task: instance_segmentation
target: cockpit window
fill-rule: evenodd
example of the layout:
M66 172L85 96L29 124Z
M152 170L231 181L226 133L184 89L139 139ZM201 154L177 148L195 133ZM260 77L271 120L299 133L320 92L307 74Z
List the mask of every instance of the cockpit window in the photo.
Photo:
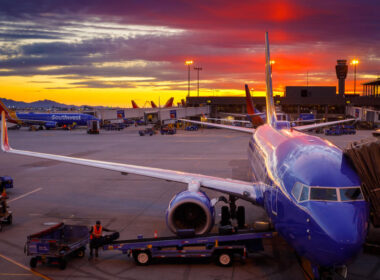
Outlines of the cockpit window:
M293 186L292 193L293 195L296 200L299 200L300 192L301 194L302 184L298 182Z
M309 190L310 188L304 185L302 190L301 195L299 200L302 201L310 200L309 199Z
M342 188L344 189L340 189L340 195L341 201L346 201L359 200L363 200L363 196L361 191L360 188Z
M294 197L298 202L313 201L338 201L342 202L353 201L364 200L364 198L360 187L332 187L308 186L299 182L296 182L293 187L291 192Z
M336 188L327 188L311 187L310 190L310 200L314 200L333 201L338 201Z

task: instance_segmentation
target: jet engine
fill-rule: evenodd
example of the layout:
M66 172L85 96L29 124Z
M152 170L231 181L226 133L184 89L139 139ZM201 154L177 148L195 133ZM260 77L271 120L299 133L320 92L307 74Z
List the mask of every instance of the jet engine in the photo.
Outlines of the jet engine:
M55 128L57 126L57 122L51 121L47 122L44 124L44 125L46 129Z
M210 201L209 197L205 193L200 191L196 192L187 190L179 193L173 197L167 210L167 224L170 230L174 233L182 229L194 229L196 235L201 235L209 232L214 225L215 213L214 208Z

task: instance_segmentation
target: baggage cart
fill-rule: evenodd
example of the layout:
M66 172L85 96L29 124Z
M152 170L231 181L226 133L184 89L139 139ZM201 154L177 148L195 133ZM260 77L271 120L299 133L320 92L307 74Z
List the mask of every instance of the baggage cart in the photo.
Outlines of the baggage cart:
M66 269L68 256L84 257L86 246L89 241L89 230L87 226L77 225L65 225L64 223L60 223L43 231L28 236L25 246L25 253L27 256L31 256L30 263L30 268L35 268L38 263L58 264L61 270Z

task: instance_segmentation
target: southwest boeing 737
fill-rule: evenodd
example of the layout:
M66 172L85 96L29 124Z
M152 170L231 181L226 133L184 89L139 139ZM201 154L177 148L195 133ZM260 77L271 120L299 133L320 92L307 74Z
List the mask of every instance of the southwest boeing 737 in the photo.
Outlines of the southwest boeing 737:
M88 114L74 113L32 113L34 112L26 113L19 113L11 110L6 107L0 99L0 112L4 112L5 117L8 122L17 124L18 125L24 125L28 126L33 125L38 125L47 129L59 127L66 125L71 125L86 126L88 121L93 120L99 120L93 116Z
M359 253L366 237L369 215L368 204L363 198L361 191L361 182L357 173L344 156L341 150L326 140L300 132L318 124L291 128L289 122L277 120L275 110L272 89L268 36L266 32L266 123L255 129L219 125L221 127L230 128L251 134L248 149L248 156L253 180L251 182L150 167L78 158L21 150L12 149L9 144L5 120L3 116L1 146L3 151L14 154L54 160L115 171L125 174L129 173L183 183L187 185L186 189L175 195L169 204L166 217L169 228L174 232L180 229L191 228L201 235L210 231L214 224L214 199L210 199L201 189L210 189L229 195L231 202L239 198L263 207L278 233L293 247L297 254L310 261L315 278L320 278L321 272L342 268Z

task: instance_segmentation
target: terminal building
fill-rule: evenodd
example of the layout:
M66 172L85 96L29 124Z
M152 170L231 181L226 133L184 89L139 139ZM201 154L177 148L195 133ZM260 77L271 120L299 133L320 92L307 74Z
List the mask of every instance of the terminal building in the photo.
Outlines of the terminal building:
M333 120L347 116L355 117L375 123L380 123L379 114L376 112L380 111L380 96L379 91L380 79L363 84L363 91L364 95L359 95L337 94L336 86L286 86L284 96L275 96L274 98L277 109L289 115L290 120L295 120L299 117L301 113L311 113L315 115L315 118L325 118L329 120ZM200 97L188 97L186 102L189 107L210 106L210 115L213 117L224 117L228 113L246 113L246 102L244 96L238 97L227 97L204 96ZM265 97L253 97L253 102L256 108L261 111L265 111ZM367 116L366 112L371 112L375 112L374 115L371 113ZM356 109L356 115L354 109L360 108L360 114Z

